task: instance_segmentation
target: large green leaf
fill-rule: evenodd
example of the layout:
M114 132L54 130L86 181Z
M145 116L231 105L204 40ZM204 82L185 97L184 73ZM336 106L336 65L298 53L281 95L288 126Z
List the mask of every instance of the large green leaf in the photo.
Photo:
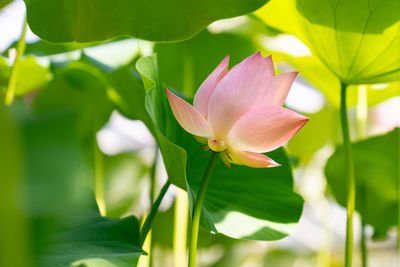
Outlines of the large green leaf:
M57 266L76 266L99 267L113 267L111 266L125 267L136 266L139 256L144 253L140 247L139 230L139 223L137 219L132 216L122 219L114 219L101 216L94 201L94 197L92 197L93 203L85 210L81 209L78 214L73 213L67 214L73 217L73 220L67 218L61 225L48 239L43 254L39 259L38 266L46 266L50 267Z
M146 90L145 105L147 111L152 119L155 130L155 137L157 140L160 147L167 172L169 176L169 180L181 188L186 188L186 176L185 169L187 157L185 150L173 142L179 140L183 132L179 130L175 121L165 118L171 118L172 113L168 108L168 104L165 100L165 93L161 87L157 87L160 90L156 90L156 85L161 83L155 83L159 80L158 75L157 58L154 56L140 58L136 63L136 67L142 78L145 90ZM171 140L163 133L168 133L168 136L176 138Z
M400 44L400 17L399 13L400 5L399 0L376 0L372 1L366 0L337 0L333 1L327 0L273 0L256 12L267 24L278 29L296 36L308 46L314 55L318 56L325 65L343 82L347 84L378 83L398 80L400 76L399 50Z
M77 1L62 0L58 1L46 0L25 0L28 14L28 22L33 32L44 40L55 42L69 42L74 41L85 42L100 41L123 35L129 35L143 39L155 41L167 41L185 39L195 34L212 22L219 19L237 16L253 11L262 6L268 0L226 0L220 1L206 0L202 1L188 0L183 2L179 0L165 0L154 2L143 0L130 1L126 0L115 2L100 0L91 1L87 0Z
M211 232L219 232L230 237L254 240L275 240L283 238L293 232L302 211L303 201L301 197L293 192L292 178L290 164L282 148L268 154L284 166L276 168L258 169L241 166L233 166L231 171L220 161L216 165L206 194L203 212L203 223ZM157 137L170 180L179 186L186 181L191 205L198 189L208 160L211 156L210 152L205 152L192 136L183 130L176 121L170 109L164 88L157 82L157 62L155 56L138 59L137 68L148 85L146 99L146 107L155 124L157 132Z
M363 218L364 222L374 227L376 237L385 236L389 227L397 224L398 200L398 183L400 179L400 172L399 168L400 160L400 129L398 128L384 135L370 138L353 144L353 149L355 165L356 185L356 209ZM341 145L330 158L327 163L325 170L326 176L331 189L335 197L340 205L346 206L347 192L347 183L344 165L345 163L345 157L343 148Z

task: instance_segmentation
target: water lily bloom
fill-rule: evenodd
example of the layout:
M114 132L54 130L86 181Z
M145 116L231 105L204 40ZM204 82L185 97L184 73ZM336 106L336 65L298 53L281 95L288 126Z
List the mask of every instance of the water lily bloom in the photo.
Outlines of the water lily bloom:
M275 75L273 63L271 57L264 58L260 53L255 53L228 71L229 55L225 57L222 61L200 86L194 98L193 106L166 89L167 94L172 111L179 124L188 132L195 136L197 140L207 145L209 149L219 152L224 163L229 167L231 163L259 168L279 166L276 162L262 153L272 151L283 145L295 135L309 119L293 111L282 107L292 84L298 73L293 72Z

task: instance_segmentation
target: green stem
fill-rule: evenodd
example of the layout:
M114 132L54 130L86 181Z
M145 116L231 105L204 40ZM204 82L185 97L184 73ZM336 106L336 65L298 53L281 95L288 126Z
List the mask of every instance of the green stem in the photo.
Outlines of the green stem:
M16 85L17 82L20 65L21 58L24 52L25 48L25 38L27 26L27 20L25 16L24 26L23 27L22 33L17 45L17 52L16 56L11 72L9 81L8 86L5 97L5 104L9 106L10 105L12 104L14 98Z
M141 229L140 235L141 237L141 244L142 246L144 242L146 238L146 237L150 230L154 219L162 200L171 184L168 180L162 188L157 198L153 204L152 205L149 215L147 216L145 221Z
M196 254L198 235L200 219L201 212L206 190L211 176L212 171L217 161L219 152L214 152L210 160L206 170L203 178L201 184L196 200L194 207L192 222L191 231L190 236L191 236L189 252L189 267L195 267L196 258Z
M158 154L159 156L158 149L158 145L156 145L155 149L155 153L152 167L150 171L150 193L149 191L150 197L150 203L154 203L154 200L156 192L157 183L156 176L156 172L158 160ZM153 248L153 242L152 238L149 238L148 243L149 241L148 261L148 267L152 267L153 265L153 252L152 254ZM149 233L150 237L153 233Z
M346 97L347 85L342 83L341 86L341 99L340 112L342 131L343 141L345 153L345 164L347 176L348 184L347 214L346 238L345 259L345 267L352 267L353 241L353 217L355 205L355 179L353 158L350 137L348 118L347 110Z
M357 130L358 140L362 140L366 138L367 129L368 113L367 91L367 87L364 85L360 85L358 88L358 93L357 112L356 110L357 118ZM364 220L364 216L366 216L367 210L365 208L365 204L367 196L366 195L366 189L362 187L363 188L359 188L359 192L361 201L360 203L361 213L361 240L360 244L361 248L361 259L363 267L367 267L368 263L368 251L366 241L367 243L366 228L366 224Z

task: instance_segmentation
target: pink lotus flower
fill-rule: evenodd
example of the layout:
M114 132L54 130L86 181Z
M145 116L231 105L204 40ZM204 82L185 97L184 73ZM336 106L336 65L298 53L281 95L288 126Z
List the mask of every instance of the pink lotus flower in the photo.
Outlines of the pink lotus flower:
M308 120L308 118L282 107L292 84L297 75L296 71L275 76L273 63L271 57L264 58L260 53L255 53L228 71L229 59L229 54L223 60L201 85L194 98L193 106L166 89L167 95L174 115L181 126L188 132L194 135L200 142L208 144L208 148L219 153L224 162L229 168L231 163L259 168L281 166L275 161L261 153L272 151L283 145L295 135Z

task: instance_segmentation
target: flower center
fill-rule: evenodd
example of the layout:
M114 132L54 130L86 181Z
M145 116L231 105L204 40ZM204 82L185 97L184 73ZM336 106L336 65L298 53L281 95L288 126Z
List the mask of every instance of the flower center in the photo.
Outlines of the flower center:
M210 149L216 152L220 152L225 150L227 147L224 141L212 140L208 140L208 145Z

